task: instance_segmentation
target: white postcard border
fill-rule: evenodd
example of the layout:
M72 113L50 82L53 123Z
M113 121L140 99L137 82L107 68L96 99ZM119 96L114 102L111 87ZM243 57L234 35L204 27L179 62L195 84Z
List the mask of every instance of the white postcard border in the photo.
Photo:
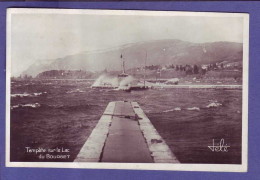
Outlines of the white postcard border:
M157 11L125 10L109 10L77 9L60 9L26 8L11 8L7 10L7 23L6 66L6 149L6 167L31 167L54 168L73 168L96 169L121 169L144 170L164 170L187 171L204 171L227 172L247 172L248 162L248 100L249 63L249 14L243 13L231 13L209 12L195 12L173 11ZM155 163L109 163L71 162L10 162L10 107L11 67L11 14L54 14L83 14L104 15L108 15L151 16L192 16L223 17L240 17L244 19L243 28L243 86L242 109L242 162L240 165L232 164L177 164Z

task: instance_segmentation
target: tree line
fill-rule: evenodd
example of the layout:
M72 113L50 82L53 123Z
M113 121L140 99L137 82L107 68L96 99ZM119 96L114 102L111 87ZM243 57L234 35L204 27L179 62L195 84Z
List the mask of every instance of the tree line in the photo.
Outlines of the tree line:
M220 68L223 69L224 67L223 63L222 65L221 63L219 67L216 62L211 64L205 65L187 65L189 64L183 65L173 65L173 64L165 66L164 68L160 65L156 65L146 66L145 69L151 70L155 70L160 71L164 69L173 69L177 71L184 72L185 72L186 75L197 74L202 74L202 75L206 74L207 71L216 70Z

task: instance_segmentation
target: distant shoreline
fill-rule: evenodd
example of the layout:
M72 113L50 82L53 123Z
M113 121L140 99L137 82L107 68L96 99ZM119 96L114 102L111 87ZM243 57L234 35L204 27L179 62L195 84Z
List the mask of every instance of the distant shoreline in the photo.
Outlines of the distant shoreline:
M208 88L214 89L212 88L219 89L242 89L242 85L198 85L195 84L191 85L172 85L162 86L162 88L190 88L205 89L210 89ZM160 86L156 87L158 86L154 86L154 88L161 88Z
M203 84L199 84L191 82L191 84L180 83L176 85L172 85L160 83L152 83L148 82L149 80L146 81L148 87L150 87L154 89L169 88L169 89L171 88L188 89L186 88L195 89L241 89L242 91L243 85L241 84ZM18 80L13 80L16 81L54 81L94 81L97 79L31 79L29 80L22 79ZM165 80L167 80L166 78Z

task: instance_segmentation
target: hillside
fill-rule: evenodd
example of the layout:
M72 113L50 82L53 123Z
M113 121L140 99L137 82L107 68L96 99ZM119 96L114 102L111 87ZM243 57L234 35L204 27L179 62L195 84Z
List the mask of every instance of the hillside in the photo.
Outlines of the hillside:
M23 73L34 77L41 72L53 70L81 70L93 72L106 70L111 71L119 71L121 68L121 64L120 55L122 54L126 64L126 69L136 68L144 66L146 54L147 51L147 60L146 65L162 65L177 64L182 65L189 64L193 65L195 64L199 65L226 61L229 62L242 62L243 47L241 43L223 42L204 43L202 44L186 42L178 40L159 40L157 41L143 42L125 45L123 46L101 51L85 52L56 59L48 60L48 63L40 64L42 63L33 64Z

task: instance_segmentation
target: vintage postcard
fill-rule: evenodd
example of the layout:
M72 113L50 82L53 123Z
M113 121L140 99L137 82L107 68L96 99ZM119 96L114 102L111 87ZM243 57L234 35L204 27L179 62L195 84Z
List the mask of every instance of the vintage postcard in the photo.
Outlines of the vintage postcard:
M248 67L249 15L240 13L186 12L154 11L49 9L11 8L7 12L6 126L6 166L11 167L93 168L102 169L176 170L187 171L247 172L248 106Z

